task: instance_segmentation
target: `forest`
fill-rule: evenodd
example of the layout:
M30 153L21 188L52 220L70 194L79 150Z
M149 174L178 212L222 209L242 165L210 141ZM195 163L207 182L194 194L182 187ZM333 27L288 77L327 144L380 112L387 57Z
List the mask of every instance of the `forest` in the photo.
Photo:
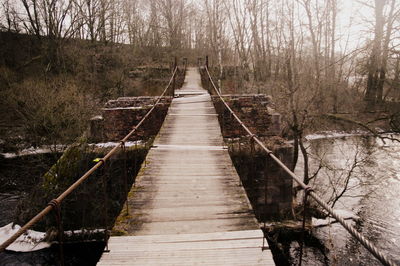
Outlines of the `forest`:
M301 141L304 130L315 129L315 121L322 117L326 120L358 125L377 135L370 123L386 121L383 131L399 129L398 102L400 94L400 3L394 0L356 1L332 0L231 0L151 0L2 0L0 22L0 86L2 115L1 121L2 145L12 149L23 139L30 138L30 145L71 142L84 131L86 121L105 100L120 96L157 94L157 90L129 78L130 72L139 66L168 67L174 57L189 58L190 64L197 64L200 57L209 56L214 76L223 93L266 93L271 95L286 122L288 135Z

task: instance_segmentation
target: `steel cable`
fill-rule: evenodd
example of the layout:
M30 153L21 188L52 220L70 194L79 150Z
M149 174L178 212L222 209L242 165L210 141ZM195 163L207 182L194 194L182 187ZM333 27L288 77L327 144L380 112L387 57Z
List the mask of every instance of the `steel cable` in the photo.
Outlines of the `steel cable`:
M240 125L248 134L254 141L258 143L265 152L288 174L301 186L304 191L308 191L308 195L311 197L331 215L353 236L373 255L383 264L393 266L397 265L384 254L374 245L356 230L353 226L348 223L335 211L326 203L314 192L311 190L310 192L310 187L303 183L301 179L294 173L278 158L274 155L272 151L268 149L260 139L256 135L252 133L249 129L241 120L230 107L223 98L212 79L207 66L204 66L211 84L222 102L232 115L237 121Z
M118 145L113 148L101 159L89 170L84 174L67 189L54 200L60 203L81 184L94 172L108 160L122 145ZM0 245L0 252L2 252L30 228L38 222L50 212L54 207L53 205L47 205L47 206L23 226L15 233ZM158 98L152 107L140 121L137 125L133 127L131 131L120 141L125 143L136 131L145 121L150 115L165 95L172 83L175 76L177 72L178 67L176 66L170 79L168 84L162 93Z

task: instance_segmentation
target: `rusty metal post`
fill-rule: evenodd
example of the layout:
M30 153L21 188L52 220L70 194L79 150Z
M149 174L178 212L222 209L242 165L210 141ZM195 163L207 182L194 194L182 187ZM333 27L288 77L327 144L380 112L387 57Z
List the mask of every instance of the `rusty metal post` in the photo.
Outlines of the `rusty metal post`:
M64 233L62 219L61 211L61 207L60 202L56 199L52 199L48 204L48 205L53 207L53 209L56 221L58 227L57 232L59 244L59 262L60 266L64 266L65 265L64 252L64 242L63 244L64 238Z
M103 171L103 187L104 205L104 216L103 216L105 228L105 232L104 239L106 244L105 248L105 252L109 252L108 243L108 202L107 183L108 182L107 177L108 173L107 172L108 165L104 160Z
M185 57L183 60L184 62L184 73L186 73L187 68L188 58Z
M255 168L255 159L254 161L255 153L255 144L253 136L250 136L250 147L251 165L251 169L250 173L251 178L251 182L252 182L256 179L254 178L255 176L256 171Z
M176 79L176 74L173 74L172 90L171 94L173 94L170 96L174 97L175 93ZM174 57L174 68L173 66L174 71L175 71L175 70L177 67L177 57ZM177 73L177 72L173 72L176 73Z
M123 154L124 166L124 186L126 197L126 214L129 215L128 194L129 193L128 186L128 182L127 165L127 154L126 149L125 142L121 142L121 146Z
M135 145L134 160L134 176L136 176L138 171L137 166L137 154L138 150L137 145L137 140L135 140Z
M225 110L224 108L222 112L221 131L223 136L227 135L226 134L225 129Z
M264 170L264 227L266 226L265 223L267 215L268 196L268 187L269 175L270 177L269 172L271 168L270 161L268 154L266 154Z
M303 209L303 210L302 231L300 245L300 249L299 264L297 265L301 266L302 265L303 253L304 252L303 248L305 240L305 228L307 215L308 201L308 196L311 191L313 191L311 187L307 186L304 190Z
M266 221L267 205L268 201L267 200L268 194L267 190L268 186L268 180L270 167L269 166L269 157L267 153L266 155L264 169L264 206L263 215L262 220L263 218L263 224L264 232L266 232ZM263 241L262 250L266 250L270 248L266 247L265 248L266 237L266 233L263 239Z
M213 91L210 89L211 85L211 76L207 79L207 92L208 90L210 94L213 95ZM205 60L205 65L208 70L209 67L209 60L208 55L206 55ZM211 75L211 73L209 74Z

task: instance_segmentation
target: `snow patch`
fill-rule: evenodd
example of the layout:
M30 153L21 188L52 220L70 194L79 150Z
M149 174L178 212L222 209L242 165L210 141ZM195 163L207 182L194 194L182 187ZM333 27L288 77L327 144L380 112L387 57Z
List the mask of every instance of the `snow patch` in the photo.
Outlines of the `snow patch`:
M80 230L74 230L64 231L64 236L71 237L78 235L85 235L100 234L104 234L106 233L106 229L82 229Z
M309 141L312 140L324 139L331 138L338 138L347 137L364 135L368 134L367 132L363 131L342 132L330 131L325 131L327 132L322 132L308 135L304 138Z
M67 145L63 145L60 144L56 145L46 145L38 148L32 147L28 148L16 153L0 153L0 155L7 159L15 158L21 156L30 155L41 154L57 152L64 152L67 147ZM93 146L97 148L111 148L117 146L121 144L120 142L107 142L105 143L101 143L89 144L89 146ZM129 141L125 142L125 146L127 147L131 147L137 145L139 145L145 143L141 140L137 141Z
M106 111L115 110L137 110L144 109L146 107L152 107L152 105L146 105L148 106L132 107L117 107L103 108L102 110Z
M38 148L32 147L28 148L16 153L0 153L0 155L1 155L8 159L11 158L28 155L41 154L56 152L63 152L67 146L65 145L60 145L46 145Z
M6 250L18 252L31 252L50 247L53 242L45 242L46 233L32 230L28 230L23 234L19 238L6 248ZM18 231L22 227L18 225L13 225L13 223L9 223L9 224L0 228L0 243L4 243L4 242ZM84 230L74 230L64 231L64 236L70 237L76 235L87 235L99 233L104 233L107 229L92 229L88 230L82 229Z
M103 118L103 116L101 115L97 115L93 117L92 116L91 120L102 120Z
M20 236L20 237L5 249L18 252L29 252L38 250L50 247L51 243L45 242L43 241L47 233L31 230L27 230L27 232ZM7 239L17 232L21 228L18 224L13 226L13 222L5 226L0 227L0 243L4 243Z
M318 219L313 217L312 219L312 223L313 227L321 227L329 225L337 222L337 220L335 218L331 217L324 219ZM345 220L358 220L360 217L356 215L352 212L347 210L335 210L335 212Z
M122 142L104 142L106 143L101 143L89 144L90 146L94 146L98 148L109 148L114 147L122 144L120 143ZM139 141L129 141L125 142L125 147L131 147L137 145L139 145L145 143L141 140L137 140Z

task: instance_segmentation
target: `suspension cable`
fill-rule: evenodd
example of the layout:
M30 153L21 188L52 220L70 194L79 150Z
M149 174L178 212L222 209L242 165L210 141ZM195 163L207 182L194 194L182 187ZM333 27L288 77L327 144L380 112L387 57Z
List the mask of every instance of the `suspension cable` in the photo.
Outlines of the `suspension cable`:
M215 91L225 106L240 125L249 135L277 164L299 184L304 191L308 191L308 195L314 199L317 203L331 215L353 236L371 253L383 264L393 266L397 265L384 254L373 244L368 240L361 234L350 224L334 210L325 202L316 193L311 190L310 186L307 185L278 158L274 155L272 151L268 149L260 139L256 135L252 133L249 129L234 112L223 98L216 86L210 74L207 66L204 67L206 71L209 79Z
M101 159L89 170L84 174L68 188L55 199L59 204L71 193L80 185L93 173L109 159L122 145L118 145L114 147ZM15 233L4 242L0 246L0 252L2 252L30 228L38 222L50 212L54 207L53 205L47 205L47 206L23 226ZM175 68L167 86L165 88L152 107L133 129L119 142L124 144L137 130L141 126L154 110L161 100L165 95L170 87L177 72L178 67L176 65Z

